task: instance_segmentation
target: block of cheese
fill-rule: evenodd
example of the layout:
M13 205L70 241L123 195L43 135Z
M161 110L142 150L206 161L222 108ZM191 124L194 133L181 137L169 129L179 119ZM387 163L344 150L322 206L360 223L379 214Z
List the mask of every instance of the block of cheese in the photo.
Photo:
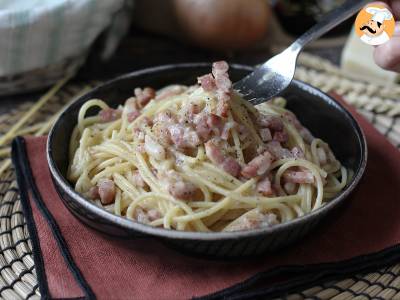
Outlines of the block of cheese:
M341 65L341 69L353 77L386 85L397 81L399 77L398 73L384 70L375 64L373 57L373 51L374 47L366 44L362 42L353 29L349 36L342 52Z

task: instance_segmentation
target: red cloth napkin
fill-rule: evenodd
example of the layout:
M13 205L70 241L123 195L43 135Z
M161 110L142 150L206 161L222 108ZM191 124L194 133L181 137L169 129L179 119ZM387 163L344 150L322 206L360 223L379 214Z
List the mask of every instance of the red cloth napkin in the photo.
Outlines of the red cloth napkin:
M336 277L397 261L400 257L398 246L400 238L400 152L366 121L352 110L365 132L369 147L369 159L366 171L358 189L343 207L325 221L308 236L296 244L276 253L241 261L206 260L186 256L167 248L156 240L138 239L130 242L114 239L89 228L77 220L63 205L52 184L45 156L46 137L35 138L31 137L14 141L13 156L21 192L22 201L33 243L35 260L42 294L54 298L75 298L80 297L106 299L182 299L207 295L206 299L229 298L253 298L260 295L264 297L294 288L309 286L323 279Z

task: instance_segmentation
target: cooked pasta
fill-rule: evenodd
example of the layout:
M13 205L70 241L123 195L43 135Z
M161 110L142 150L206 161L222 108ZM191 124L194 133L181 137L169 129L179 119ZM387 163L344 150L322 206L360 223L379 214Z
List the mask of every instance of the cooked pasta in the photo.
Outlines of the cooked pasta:
M293 113L285 109L285 99L277 98L267 103L253 106L232 90L228 74L228 65L224 62L215 62L211 73L198 78L198 85L188 86L175 85L156 91L151 88L136 88L133 95L117 108L111 108L100 99L89 100L80 109L78 120L70 141L70 163L67 176L77 191L114 214L153 226L176 230L209 232L247 230L287 222L319 208L341 191L348 181L348 171L335 157L328 144L313 136L298 120ZM86 112L94 107L101 110L96 116L88 116Z

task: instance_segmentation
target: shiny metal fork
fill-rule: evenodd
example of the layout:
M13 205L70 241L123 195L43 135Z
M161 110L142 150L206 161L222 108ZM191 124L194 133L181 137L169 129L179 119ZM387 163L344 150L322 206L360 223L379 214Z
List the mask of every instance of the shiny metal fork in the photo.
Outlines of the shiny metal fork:
M316 39L350 17L354 14L370 1L366 0L348 0L342 5L331 12L324 16L320 22L316 24L292 43L289 47L279 54L273 57L256 69L250 74L234 84L233 87L236 91L243 95L244 98L255 105L269 100L273 97L278 95L290 85L295 73L296 63L298 56L301 51L307 44Z

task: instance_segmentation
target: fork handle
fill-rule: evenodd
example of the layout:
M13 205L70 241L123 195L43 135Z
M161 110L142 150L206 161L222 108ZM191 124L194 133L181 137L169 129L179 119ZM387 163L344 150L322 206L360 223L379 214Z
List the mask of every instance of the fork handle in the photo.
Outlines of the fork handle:
M303 34L295 41L288 47L294 52L300 52L303 48L305 46L312 41L318 38L333 28L353 15L365 5L371 1L365 0L347 0L346 2L326 15L322 17L322 20L316 24Z

